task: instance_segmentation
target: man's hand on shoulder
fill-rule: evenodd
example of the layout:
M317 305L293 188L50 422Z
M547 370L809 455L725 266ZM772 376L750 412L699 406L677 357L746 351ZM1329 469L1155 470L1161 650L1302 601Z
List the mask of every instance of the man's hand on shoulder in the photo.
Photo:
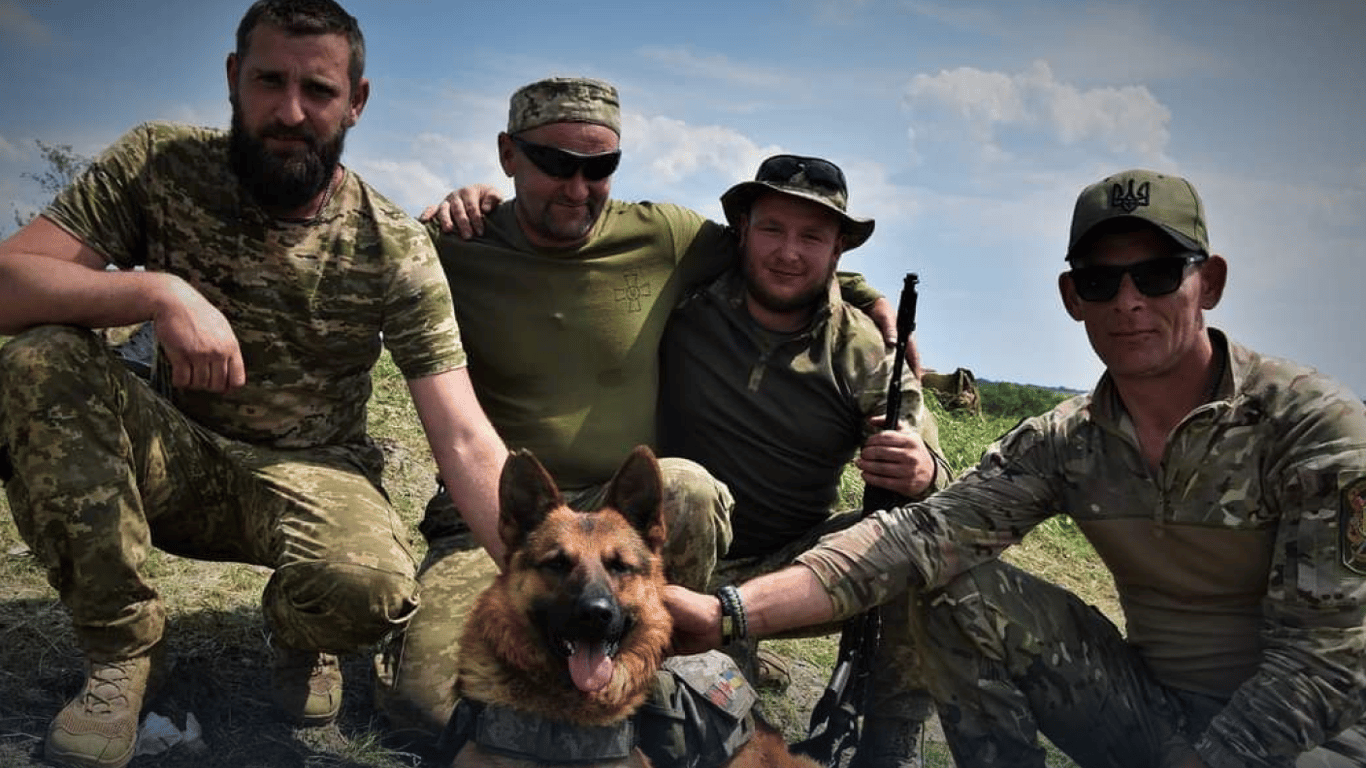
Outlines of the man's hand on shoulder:
M855 462L865 484L876 486L909 498L919 498L934 481L936 468L933 458L920 436L903 425L900 429L875 432L868 438ZM886 417L878 416L871 420L875 429L880 429Z
M434 219L445 234L456 230L462 239L469 239L484 232L484 219L486 214L491 213L502 200L502 194L496 187L484 184L475 184L452 191L438 204L425 208L419 218L424 223Z
M882 335L885 347L890 350L895 347L897 340L897 331L896 322L897 308L891 301L884 296L877 299L872 305L867 308L866 313L873 321Z

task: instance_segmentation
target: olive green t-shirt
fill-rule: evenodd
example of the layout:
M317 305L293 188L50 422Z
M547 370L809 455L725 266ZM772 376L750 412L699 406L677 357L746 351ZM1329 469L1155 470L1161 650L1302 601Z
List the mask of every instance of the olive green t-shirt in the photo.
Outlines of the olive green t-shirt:
M722 270L735 258L725 227L676 205L610 200L583 246L561 250L536 248L527 241L516 220L513 201L504 202L487 219L484 235L469 242L454 234L441 235L430 225L455 299L456 312L469 356L469 372L483 407L509 448L530 448L563 488L575 489L606 482L634 445L654 445L659 342L669 313L686 287Z

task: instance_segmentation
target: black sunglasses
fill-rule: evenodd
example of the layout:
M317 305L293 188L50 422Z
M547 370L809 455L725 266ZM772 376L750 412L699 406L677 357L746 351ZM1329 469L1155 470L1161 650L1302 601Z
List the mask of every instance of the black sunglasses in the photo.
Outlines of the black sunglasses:
M570 179L581 171L587 181L599 181L613 174L618 166L621 156L620 150L597 154L585 155L554 147L533 143L514 135L509 138L536 167L549 176L559 179Z
M1204 253L1188 252L1182 255L1160 257L1122 266L1100 265L1073 267L1069 273L1079 298L1091 302L1104 302L1112 300L1117 294L1124 275L1128 274L1139 292L1148 297L1156 297L1169 294L1177 290L1183 282L1187 265L1203 263L1208 257Z
M823 159L791 155L776 155L765 160L757 170L755 180L761 182L788 184L799 175L804 174L806 179L811 183L847 194L847 185L844 175L839 167Z

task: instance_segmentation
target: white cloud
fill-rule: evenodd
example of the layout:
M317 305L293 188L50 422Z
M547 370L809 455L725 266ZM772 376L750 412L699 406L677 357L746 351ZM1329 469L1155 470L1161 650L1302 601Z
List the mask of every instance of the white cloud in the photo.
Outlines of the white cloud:
M643 46L636 51L643 57L661 64L690 79L699 78L718 81L733 86L765 89L782 92L800 89L802 81L777 69L767 69L738 63L729 57L718 54L703 55L683 46Z
M1165 154L1170 137L1168 126L1172 113L1143 86L1102 87L1083 89L1057 80L1047 62L1037 61L1025 70L1011 74L964 67L916 76L906 85L904 104L915 126L913 136L959 137L964 132L979 147L979 158L993 163L1013 156L999 144L998 133L1003 128L1031 130L1061 145L1069 146L1085 142L1097 144L1106 151L1136 156L1154 165L1167 163Z
M28 10L12 0L0 0L0 37L15 39L32 46L42 46L50 44L56 38L49 28L30 14Z
M428 205L438 201L450 191L452 184L419 161L374 160L362 159L356 162L356 167L365 180L404 209L415 214Z
M634 171L647 168L657 184L666 185L701 172L712 172L731 182L750 173L764 157L779 151L772 146L761 147L744 135L732 129L714 125L694 126L676 119L664 117L646 117L628 112L623 115L624 150L629 151Z
M347 160L372 185L408 212L415 214L440 200L455 187L477 183L493 184L506 196L512 194L511 185L506 183L497 162L493 133L473 139L458 139L446 134L428 131L396 138L388 129L378 130L371 125L369 130L357 133L353 142L348 137Z
M456 177L478 177L470 180L489 181L502 175L498 162L495 139L496 133L474 139L459 139L443 134L432 132L421 132L412 140L412 154L422 159L424 163L437 167L450 168Z
M847 178L849 190L849 213L861 217L871 217L883 222L897 221L903 224L913 223L922 214L923 204L920 198L921 192L909 187L897 185L888 176L884 165L872 161L856 161L842 166Z

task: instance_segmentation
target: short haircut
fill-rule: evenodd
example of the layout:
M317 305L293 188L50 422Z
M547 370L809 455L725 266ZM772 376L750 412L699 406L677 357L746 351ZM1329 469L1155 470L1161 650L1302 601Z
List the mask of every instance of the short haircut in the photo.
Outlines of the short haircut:
M257 0L247 11L239 24L236 34L236 56L240 60L247 56L250 33L258 26L264 23L278 28L291 35L343 34L347 39L350 50L348 73L352 90L358 89L364 71L365 57L365 42L357 20L333 0Z

